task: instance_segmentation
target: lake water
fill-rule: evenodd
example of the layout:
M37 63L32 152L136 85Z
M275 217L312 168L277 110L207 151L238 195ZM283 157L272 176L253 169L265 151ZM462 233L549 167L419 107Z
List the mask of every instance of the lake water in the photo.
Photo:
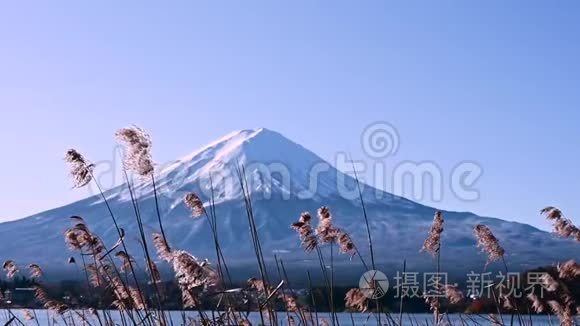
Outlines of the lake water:
M95 316L89 316L88 312L79 311L68 313L64 316L59 316L51 315L47 310L31 310L36 316L39 325L83 325L83 316L87 321L84 325L95 326L100 326L99 322ZM444 322L449 322L453 325L490 325L491 323L487 315L467 315L452 314L444 317ZM338 313L339 325L377 325L377 316L370 314L358 314ZM16 315L17 319L13 321L12 325L21 325L19 321L26 325L37 325L36 321L26 321L24 310L14 309L10 311L6 310L0 310L0 320L4 324ZM431 314L403 314L403 325L407 326L428 325L433 325L433 318ZM559 325L558 319L554 316L531 316L523 316L526 325L533 325L544 326ZM184 314L180 311L172 311L168 313L174 325L183 325L183 320ZM399 315L381 315L381 324L394 326L393 319L398 321ZM122 319L117 311L106 311L118 325L122 325ZM261 320L259 313L250 313L249 318L253 325L259 325ZM278 313L279 325L288 325L287 314L285 313ZM187 311L185 314L185 318L199 319L199 312ZM328 320L330 324L330 315L327 313L318 313L318 318ZM510 325L511 319L511 315L503 315L505 325ZM299 318L294 314L296 325L299 325ZM519 325L517 315L514 319L514 325ZM205 312L211 320L212 312ZM580 318L576 321L580 326ZM129 326L134 323L128 321ZM217 312L212 313L217 316Z

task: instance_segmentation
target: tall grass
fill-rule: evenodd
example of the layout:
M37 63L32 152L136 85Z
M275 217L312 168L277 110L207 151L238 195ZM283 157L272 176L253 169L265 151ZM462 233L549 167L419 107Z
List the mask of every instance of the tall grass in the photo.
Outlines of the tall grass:
M443 230L444 219L441 212L437 211L434 216L433 222L427 237L421 249L423 251L430 253L436 257L436 273L438 278L441 271L441 237ZM439 297L429 297L426 293L426 300L434 314L434 324L438 326L441 321L440 316L440 306ZM436 290L441 291L444 285L440 284L439 277L436 281Z
M322 277L322 297L330 311L330 321L320 318L317 299L310 272L306 272L309 294L301 299L293 286L295 276L287 272L285 261L264 251L253 203L252 194L244 166L236 162L235 168L243 201L243 211L248 227L248 237L255 257L257 278L252 278L242 285L235 283L220 242L213 181L210 173L211 195L205 201L193 192L183 197L183 203L190 211L192 219L205 218L215 253L216 265L189 252L170 246L171 240L166 232L151 153L151 140L148 134L137 126L119 130L115 136L125 145L123 172L138 233L136 240L141 251L138 255L128 251L127 240L136 235L127 235L111 206L107 195L93 175L94 165L76 150L69 150L66 156L74 186L79 189L93 182L98 190L117 235L116 244L106 244L83 217L71 216L72 226L64 232L65 243L76 254L68 261L84 279L87 302L72 306L52 294L49 287L43 284L44 272L39 264L28 264L27 269L34 283L36 298L50 314L47 318L51 324L77 325L175 325L165 305L165 286L158 265L159 261L172 271L175 284L181 295L181 308L194 311L198 316L192 319L182 314L181 325L250 325L249 314L256 310L263 325L295 324L306 325L340 325L335 279L337 255L356 257L366 271L377 269L371 225L358 176L354 170L370 258L370 267L348 232L336 223L329 207L323 206L317 210L317 226L313 226L312 215L306 211L290 226L297 234L305 253L314 254ZM521 307L539 313L552 313L558 317L562 325L573 325L577 307L570 284L580 278L580 265L573 261L561 263L541 280L549 296L530 295L524 302L493 292L497 315L481 318L490 323L504 325L502 311L513 310L510 324L515 324L514 315L520 325L532 325L521 314ZM353 288L345 292L344 305L351 314L351 324L356 324L352 312L367 314L369 324L403 325L404 304L401 296L397 320L382 308L380 300L368 297L361 289ZM462 304L466 298L456 285L437 283L437 289L444 294L440 298L426 297L426 302L433 311L433 320L424 322L408 317L411 325L450 324L448 311L442 310L444 301L447 307ZM488 226L478 224L474 229L477 245L488 257L485 267L494 262L501 262L507 275L509 274L505 251ZM442 212L435 212L434 219L421 250L430 253L434 258L437 272L443 272L441 244L444 220ZM132 175L151 184L155 208L153 212L158 229L149 235L144 211L135 190ZM541 211L554 225L555 234L580 240L578 228L555 207L547 207ZM34 323L41 326L35 310L23 310L21 317L8 308L6 325ZM110 297L119 314L118 320L108 310L94 303L95 296ZM2 266L6 276L11 279L22 272L15 261L7 259ZM462 324L477 323L473 315L461 316ZM135 256L141 256L145 259L145 269L140 271ZM278 280L268 271L273 265L277 273ZM375 287L375 281L372 277L366 282ZM147 276L146 282L139 278L140 273ZM408 268L403 259L403 273Z

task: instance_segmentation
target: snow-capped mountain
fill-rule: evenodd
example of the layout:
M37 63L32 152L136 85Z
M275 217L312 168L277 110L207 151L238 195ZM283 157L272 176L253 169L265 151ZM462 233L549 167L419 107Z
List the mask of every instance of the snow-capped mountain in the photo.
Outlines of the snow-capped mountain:
M356 197L345 196L345 192L355 189L355 181L328 164L315 154L278 133L267 129L235 131L176 162L157 167L156 178L162 216L168 240L173 247L187 250L198 256L213 258L214 252L209 227L205 218L193 219L182 201L185 194L196 191L206 203L210 194L214 194L218 225L219 239L230 266L251 266L255 262L240 185L236 168L243 166L247 177L260 239L266 259L273 259L275 254L282 258L289 268L316 267L316 258L303 252L296 234L288 227L304 210L314 213L322 205L330 207L336 224L349 232L361 250L363 256L368 257L366 232L360 202ZM442 254L444 265L459 271L480 270L486 261L484 255L478 254L472 232L474 225L481 223L488 224L507 251L506 259L512 270L521 270L572 258L580 259L580 252L576 243L561 239L528 225L462 212L443 212L445 220ZM97 195L74 203L19 220L0 224L1 241L0 259L13 259L22 264L33 262L40 263L46 269L64 269L66 260L72 253L66 248L62 232L71 225L69 216L75 215L82 216L93 230L111 246L118 238L102 198ZM372 231L377 262L382 269L396 269L405 257L410 268L426 269L433 265L430 256L419 251L431 224L435 209L380 191L369 186L363 186L363 193ZM125 232L131 253L138 258L140 250L136 240L138 231L127 185L122 185L104 193ZM137 200L148 231L158 231L152 183L144 182L135 184ZM349 263L344 255L337 258L339 264L358 264L355 260Z

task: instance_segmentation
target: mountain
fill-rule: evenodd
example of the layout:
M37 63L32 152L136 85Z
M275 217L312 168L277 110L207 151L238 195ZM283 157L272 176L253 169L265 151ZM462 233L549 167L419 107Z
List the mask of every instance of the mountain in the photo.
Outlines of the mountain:
M277 254L289 269L316 269L316 256L304 254L296 234L288 227L304 210L314 213L322 205L330 207L336 224L349 232L361 251L363 257L368 260L366 231L360 202L353 191L356 186L355 180L339 171L310 151L275 132L264 128L233 132L179 160L157 168L156 181L164 227L170 244L174 247L187 250L200 257L214 258L214 254L210 231L206 219L194 219L181 201L188 192L197 192L206 203L213 189L218 223L219 239L230 266L250 268L249 273L255 272L250 234L236 168L243 166L247 176L259 235L265 256L270 260ZM510 271L521 270L573 258L580 258L577 244L524 224L478 216L473 213L444 211L445 229L443 234L442 263L447 268L461 273L481 270L485 262L485 256L476 250L472 231L475 224L484 223L490 227L506 250ZM100 196L96 195L77 202L15 221L0 224L0 231L3 241L0 251L0 259L13 259L22 264L34 262L41 264L46 270L71 271L64 262L72 253L66 248L63 238L63 231L72 225L68 217L75 215L82 216L93 230L110 246L118 239L104 202ZM377 263L381 270L393 271L399 269L403 259L407 260L408 270L432 270L433 262L429 255L418 252L431 224L435 209L364 185L363 194L372 232ZM138 233L128 187L124 184L104 193L121 226L126 232L131 254L137 256L140 251L136 238ZM135 191L147 231L157 231L154 191L151 182L135 183ZM358 260L350 262L345 255L334 256L338 263L346 270L360 268Z

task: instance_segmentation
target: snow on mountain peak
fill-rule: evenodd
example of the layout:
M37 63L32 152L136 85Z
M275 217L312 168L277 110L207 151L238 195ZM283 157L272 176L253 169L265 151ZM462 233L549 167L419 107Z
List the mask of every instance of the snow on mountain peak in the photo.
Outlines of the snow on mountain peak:
M274 131L264 128L257 129L247 129L235 131L228 134L185 156L162 169L161 174L166 173L179 166L190 162L195 161L201 157L212 157L212 161L222 161L226 160L237 159L243 163L243 155L250 143L253 148L258 139L263 144L256 150L268 150L264 146L268 147L268 143L276 142L286 142L299 146L278 133Z
M231 132L220 138L199 149L188 155L178 161L183 163L190 161L198 155L206 151L214 151L218 150L223 151L222 155L235 150L238 149L241 144L264 132L271 132L263 127L258 129L247 129L235 131Z
M251 192L269 195L273 193L283 193L288 196L294 192L306 190L310 185L310 172L315 164L326 164L334 176L339 172L315 154L277 132L264 128L240 130L232 132L185 156L180 159L160 167L156 176L160 193L165 196L175 198L176 202L181 199L181 195L192 191L204 194L207 199L213 193L218 201L232 200L242 195L236 168L244 167ZM146 182L136 187L140 196L150 196L154 193L151 184ZM329 194L333 191L327 187L317 188L317 194ZM126 200L130 200L130 194L119 195ZM326 185L334 182L327 180Z

